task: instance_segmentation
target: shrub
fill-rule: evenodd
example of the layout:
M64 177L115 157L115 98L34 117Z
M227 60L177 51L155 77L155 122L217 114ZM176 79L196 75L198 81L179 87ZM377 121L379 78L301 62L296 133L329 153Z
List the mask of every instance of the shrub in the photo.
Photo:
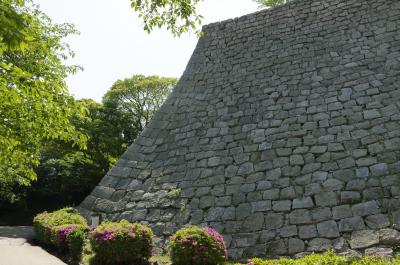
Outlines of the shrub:
M130 223L125 220L118 222L114 222L106 221L90 232L88 236L93 254L93 261L97 264L140 264L147 261L152 256L153 242L153 232L149 227L136 223Z
M81 255L86 235L89 230L87 225L77 224L70 224L66 225L63 225L52 228L52 242L57 246L59 251L64 252L68 252L72 260L76 261L80 260Z
M44 212L34 217L34 227L38 241L49 247L56 248L59 253L68 253L70 257L73 261L78 261L80 258L84 241L89 228L84 218L73 208L64 208L51 213Z
M227 250L222 236L212 228L200 228L196 226L192 226L190 227L184 228L176 232L171 238L169 243L169 247L172 263L175 265L185 265L189 264L194 265L214 265L223 264L227 259Z
M53 238L54 229L59 226L71 224L76 225L80 225L88 229L86 221L74 208L64 208L51 213L45 212L39 214L35 216L33 222L34 228L38 241L46 245L51 246L57 246L57 241Z
M251 259L246 265L396 265L400 264L400 258L392 259L386 259L370 257L366 257L362 259L347 258L342 256L335 255L334 251L329 251L323 254L311 254L298 259L283 258L279 259L261 260L263 259L255 258Z

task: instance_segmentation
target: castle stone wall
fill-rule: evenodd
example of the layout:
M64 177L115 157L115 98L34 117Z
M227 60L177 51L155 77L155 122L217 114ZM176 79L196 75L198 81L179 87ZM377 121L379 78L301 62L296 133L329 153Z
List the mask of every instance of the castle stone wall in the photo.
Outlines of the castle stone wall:
M322 251L332 247L340 252L350 248L362 251L377 246L390 246L399 241L400 211L400 0L299 0L283 6L206 26L186 69L177 86L146 129L80 206L80 211L87 216L98 214L110 220L126 219L146 223L152 227L161 245L169 235L185 224L210 225L223 233L229 248L229 255L235 259L252 256L291 255L306 251Z

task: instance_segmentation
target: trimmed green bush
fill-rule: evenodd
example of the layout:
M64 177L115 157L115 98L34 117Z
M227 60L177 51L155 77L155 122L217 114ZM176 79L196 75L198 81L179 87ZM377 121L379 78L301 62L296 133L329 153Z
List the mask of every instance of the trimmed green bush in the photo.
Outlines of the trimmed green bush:
M92 261L96 264L141 264L147 262L152 255L153 245L153 232L149 227L136 223L131 223L125 220L118 222L105 221L95 229L89 232L88 236L90 243L90 247L93 254Z
M89 229L85 219L73 208L64 208L50 213L46 212L36 215L33 221L37 240L48 247L55 248L62 253L68 253L73 260L79 260L86 235Z
M87 225L75 224L66 224L68 225L63 225L52 228L52 241L57 247L60 252L67 253L69 254L72 260L76 261L80 260L84 242L87 234L89 230Z
M361 259L349 258L344 257L336 255L333 251L329 251L323 254L311 254L299 259L293 259L287 258L275 259L263 260L258 258L254 258L248 261L247 265L400 265L400 258L392 259L386 259L370 257L366 257Z
M178 231L170 238L169 247L171 259L174 265L216 265L223 264L227 259L227 250L222 236L213 229L208 227L204 228L200 228L196 226L192 226L190 227L184 228Z

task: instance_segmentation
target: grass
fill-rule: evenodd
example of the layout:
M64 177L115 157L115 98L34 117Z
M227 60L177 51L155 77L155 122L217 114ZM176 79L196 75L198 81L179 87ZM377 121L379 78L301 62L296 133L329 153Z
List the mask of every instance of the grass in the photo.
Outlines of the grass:
M311 254L299 259L284 258L278 259L272 259L264 260L256 258L251 259L253 265L400 265L400 258L399 256L393 259L383 259L371 257L366 257L362 259L351 259L341 256L335 255L333 251L329 251L322 254ZM153 256L150 260L150 264L157 262L159 262L155 264L166 265L172 265L169 256L165 255L159 255ZM92 265L90 261L94 255L90 251L90 249L86 246L83 254L82 261L81 265ZM228 262L223 265L246 265L248 264Z

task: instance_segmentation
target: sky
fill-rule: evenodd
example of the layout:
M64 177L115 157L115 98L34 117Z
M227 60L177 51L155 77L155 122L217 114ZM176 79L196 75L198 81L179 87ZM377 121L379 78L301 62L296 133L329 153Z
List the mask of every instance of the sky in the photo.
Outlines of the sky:
M143 24L134 11L130 6L130 0L35 0L34 2L40 5L40 9L57 23L73 23L81 35L66 37L65 42L69 43L76 56L66 63L81 65L85 70L67 78L68 89L77 99L86 98L91 98L99 102L104 94L116 80L126 78L135 74L154 75L179 78L183 72L198 41L196 34L189 33L177 38L165 30L156 30L149 34L143 30ZM203 24L207 24L244 15L258 10L257 4L251 0L205 0L199 7L199 13L204 16Z

